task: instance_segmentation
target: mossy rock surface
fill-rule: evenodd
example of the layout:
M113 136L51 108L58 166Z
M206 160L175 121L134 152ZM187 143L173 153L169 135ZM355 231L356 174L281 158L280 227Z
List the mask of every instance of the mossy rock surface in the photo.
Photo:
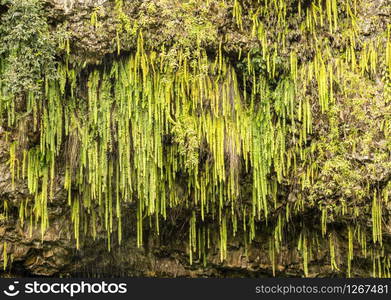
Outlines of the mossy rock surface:
M60 276L167 276L212 277L325 276L390 277L390 214L389 193L391 189L391 8L389 1L219 0L84 1L80 0L0 0L0 196L1 200L0 231L4 274Z

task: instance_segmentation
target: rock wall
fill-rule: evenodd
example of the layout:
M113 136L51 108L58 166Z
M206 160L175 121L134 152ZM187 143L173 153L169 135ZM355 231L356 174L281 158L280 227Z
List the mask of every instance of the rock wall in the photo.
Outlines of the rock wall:
M144 242L142 247L137 247L135 207L133 203L122 203L123 235L121 245L114 238L109 252L107 245L107 234L102 224L98 226L95 241L88 234L80 236L80 249L77 249L67 192L64 188L65 175L62 170L55 175L54 195L48 203L49 225L42 236L38 225L32 229L27 218L21 224L19 208L20 203L31 197L25 179L14 180L10 170L12 141L22 140L21 130L3 124L0 130L0 199L5 200L0 222L0 245L3 249L0 264L6 265L2 276L92 276L235 277L305 276L313 277L336 276L348 276L348 264L352 265L351 276L389 276L389 256L391 225L389 215L390 203L382 198L381 227L382 245L373 242L373 191L389 191L391 177L390 140L390 98L386 91L388 82L375 72L368 77L346 72L349 89L326 118L313 104L313 132L309 135L307 144L316 144L322 150L317 154L318 180L302 189L294 176L280 181L278 187L278 198L283 200L271 212L267 225L258 224L256 236L251 244L246 245L240 233L229 237L227 242L228 256L221 262L218 246L210 248L206 265L198 258L190 265L187 208L170 208L168 221L161 225L160 235L146 226L143 230ZM160 50L163 44L169 49L168 54L177 59L177 48L196 49L201 46L213 58L221 51L238 70L242 67L238 57L245 57L260 47L260 42L252 35L250 15L244 12L241 26L235 19L235 0L222 4L218 1L207 1L203 3L157 0L142 1L46 0L43 9L52 34L59 42L55 60L66 61L80 72L80 81L92 70L136 51L138 40L136 32L143 30L146 49ZM375 1L358 1L358 14L357 49L385 33L390 22L391 4L388 0ZM270 236L278 234L274 231L279 219L279 213L288 203L298 207L302 202L302 209L295 213L283 233L285 241L273 259L270 253ZM286 35L290 49L295 49L302 65L313 59L315 51L305 36L293 30ZM321 32L322 37L327 36L331 49L344 51L351 46L346 44L345 32L341 30L333 33ZM348 224L360 225L370 244L367 254L358 240L351 247ZM304 230L316 245L307 259L308 268L303 262L303 253L298 244ZM324 234L322 226L322 207L329 209L329 217L325 222L332 235ZM242 1L243 12L258 8L257 1ZM3 16L15 2L4 1L0 3L0 12ZM291 28L296 28L297 11L288 11ZM37 143L38 138L33 131L27 139L30 144ZM372 263L377 259L383 264L378 274ZM78 98L86 100L87 91L78 89ZM331 119L341 131L333 136ZM331 257L328 249L332 238L335 252ZM378 70L388 71L380 57ZM300 1L304 7L311 7L311 1ZM215 226L211 233L218 236L219 228ZM347 207L356 213L342 213Z

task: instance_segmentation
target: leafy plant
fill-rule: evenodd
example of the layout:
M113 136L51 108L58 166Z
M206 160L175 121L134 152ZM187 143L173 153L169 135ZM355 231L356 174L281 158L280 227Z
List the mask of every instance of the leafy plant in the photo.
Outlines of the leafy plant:
M11 94L19 94L23 91L31 91L36 92L40 91L44 80L55 77L55 54L56 46L55 39L50 32L43 9L41 0L13 0L8 3L9 7L5 14L1 16L0 23L0 56L3 57L5 66L1 78L7 91Z

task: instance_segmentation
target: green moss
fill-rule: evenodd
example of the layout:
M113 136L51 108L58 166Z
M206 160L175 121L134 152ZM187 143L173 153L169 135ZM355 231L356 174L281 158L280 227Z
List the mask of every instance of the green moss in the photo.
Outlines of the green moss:
M316 213L319 230L298 222L299 231L292 235L303 263L303 276L310 276L309 266L318 249L328 249L331 269L338 273L344 268L350 276L354 270L355 243L359 245L364 256L371 252L374 276L383 276L389 272L388 254L384 251L382 218L390 187L387 171L390 167L390 109L389 104L390 56L390 28L370 40L360 40L357 14L361 6L342 1L316 1L304 8L301 1L270 1L251 6L250 2L228 1L207 1L200 6L198 1L159 1L142 4L136 16L127 13L132 4L119 0L115 2L117 55L126 47L126 41L134 41L134 51L105 61L98 67L90 67L80 70L69 63L70 48L69 39L64 39L62 47L66 54L55 75L50 75L54 63L49 51L48 63L38 65L31 78L39 78L36 88L22 82L17 91L10 88L12 59L20 60L20 51L26 49L41 59L45 58L38 49L51 48L51 43L35 45L32 40L10 40L11 28L3 27L6 32L1 61L1 111L6 122L21 127L23 116L31 117L33 130L39 137L33 146L15 141L11 146L9 163L15 181L26 178L33 201L19 206L21 223L30 216L30 229L39 222L42 235L49 226L48 203L52 198L56 174L63 173L77 248L81 245L80 235L90 234L95 237L98 225L106 230L109 251L116 229L118 242L122 239L123 208L125 203L133 203L136 217L137 246L142 247L146 225L158 235L170 209L181 208L189 230L188 249L191 263L207 260L208 248L218 247L222 263L229 254L228 244L231 236L242 234L246 245L256 240L259 232L268 232L269 255L274 275L281 248L293 244L284 236L290 232L292 222L311 210ZM230 57L226 37L218 35L221 24L209 16L216 8L229 13L231 26L257 43L250 50L245 47ZM36 1L24 1L10 7L16 11L33 4L38 24L31 33L41 37L49 32ZM340 239L330 222L343 219L348 251L346 259L339 258ZM99 9L95 8L88 23L96 30L101 27ZM22 90L27 96L27 104L16 111L14 105ZM159 28L160 37L152 35L149 28ZM370 231L365 224L369 215L372 221ZM332 41L330 33L339 41ZM331 48L331 42L339 43Z

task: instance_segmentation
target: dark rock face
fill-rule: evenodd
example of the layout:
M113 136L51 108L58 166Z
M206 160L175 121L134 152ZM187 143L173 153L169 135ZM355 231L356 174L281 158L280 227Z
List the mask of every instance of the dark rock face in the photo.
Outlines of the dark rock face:
M18 203L30 197L25 181L19 180L13 187L8 163L10 142L0 126L0 199L6 199L9 206L8 216L0 215L0 239L7 242L7 248L2 250L13 264L2 276L109 276L210 277L268 277L273 276L267 241L270 232L258 235L255 242L246 248L240 237L232 237L228 242L229 256L221 263L218 250L210 250L206 267L198 259L190 266L188 256L188 240L187 231L182 229L180 215L171 224L163 225L160 236L156 237L146 229L144 246L137 249L134 208L124 205L121 210L125 213L122 245L113 244L109 252L107 246L107 236L103 228L98 228L97 238L82 237L80 249L76 248L66 193L62 187L64 174L58 174L54 198L48 205L50 226L42 236L38 225L30 232L27 219L23 225L18 220ZM98 65L116 54L117 46L114 42L117 32L118 21L112 13L114 2L106 0L46 0L48 18L56 30L61 27L71 36L72 44L71 63L83 65ZM179 10L175 6L175 1L125 1L125 9L131 19L143 18L143 25L147 33L145 39L150 48L156 48L165 43L174 43L188 39L189 47L194 41L188 34ZM223 45L226 55L236 54L239 48L245 52L256 43L249 35L236 30L228 19L229 8L216 8L216 12L202 17L214 25L208 28L208 36L202 38L203 46L216 52L219 46L214 37L225 31L228 42ZM338 257L345 257L348 250L346 232L338 229L349 220L342 218L329 220L327 225L334 228L337 236L336 245L336 255L340 270L331 267L329 255L326 250L313 254L308 266L309 277L346 276L346 262L338 261ZM381 159L349 153L348 161L354 163L358 175L367 179L369 185L387 185L391 178L391 171L389 157ZM368 1L363 19L361 36L369 39L386 26L391 12L387 0L377 1ZM296 240L297 234L292 228L292 242L281 249L276 261L275 276L303 276L303 263L298 253ZM324 192L324 186L311 187L310 196L316 200L329 198L331 203L342 191L338 177L332 178L325 176L330 191ZM364 277L370 275L372 262L370 257L362 254L355 244L355 257L352 263L355 267L352 276ZM307 213L300 217L300 222L316 234L322 236L319 224L319 211L315 215L309 207ZM383 237L384 251L388 252L391 245L391 224L389 216L390 203L383 210ZM378 118L382 119L387 112L387 105L374 101L376 108L364 103L362 107L374 122ZM363 130L373 130L370 124L352 117L351 111L341 111L341 123L354 127L358 123L363 124ZM294 186L286 183L280 195L295 203L300 192ZM135 49L136 37L122 37L121 52L129 52ZM383 136L369 141L370 145L386 149L390 139ZM92 26L90 20L93 10L97 11L99 25ZM369 233L372 228L369 215L361 217L359 221L368 223L366 229ZM323 134L321 122L316 129L319 135ZM384 83L377 82L374 89L380 89ZM359 210L368 204L358 203ZM101 6L109 8L101 11L96 8ZM323 241L327 247L328 240L326 236ZM4 263L4 254L0 260L0 265ZM158 17L160 11L164 16ZM3 242L0 248L5 247Z
M106 233L102 230L95 240L86 237L81 243L81 248L77 250L72 231L73 227L69 215L69 208L66 204L66 196L59 187L56 193L56 198L49 204L50 226L42 237L38 226L30 233L27 224L21 227L16 214L16 209L11 209L7 220L1 220L0 227L0 236L3 241L7 241L7 254L13 262L11 268L2 276L72 276L105 277L128 276L186 277L269 277L273 276L270 260L268 254L267 235L257 237L257 241L247 249L247 255L242 241L238 238L230 240L228 246L230 253L227 259L222 263L217 249L209 253L207 266L199 262L190 265L187 250L187 231L180 230L179 226L163 227L160 238L148 237L148 229L144 234L147 238L142 248L136 248L136 234L134 226L136 220L129 207L124 207L123 212L128 211L124 228L124 235L122 245L113 245L110 252L108 251ZM23 182L18 182L16 188L12 188L11 180L6 162L8 155L8 144L1 141L0 154L0 189L2 198L7 198L12 204L29 197ZM299 277L303 275L302 262L297 254L296 245L292 244L290 248L284 248L279 255L277 262L275 275L283 277ZM341 276L339 272L331 269L327 251L315 254L316 258L309 263L309 276L314 277ZM368 258L360 257L356 259L361 268L355 268L354 276L367 276L367 269L371 262ZM337 248L342 257L348 249L342 243ZM0 264L4 263L2 257ZM181 220L175 220L180 224ZM341 237L341 241L347 238Z

